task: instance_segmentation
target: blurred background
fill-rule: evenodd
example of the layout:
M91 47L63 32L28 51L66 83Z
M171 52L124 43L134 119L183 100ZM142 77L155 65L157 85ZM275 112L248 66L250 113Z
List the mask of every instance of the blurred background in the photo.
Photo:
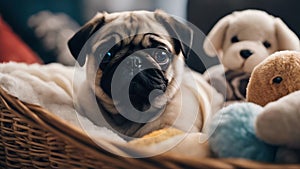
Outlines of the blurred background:
M162 9L168 13L179 17L185 19L198 27L206 35L217 21L224 16L234 11L253 8L254 9L260 9L265 11L272 15L280 17L299 37L300 33L300 23L298 18L300 15L300 1L294 0L235 0L141 0L28 0L24 1L16 0L2 0L0 3L0 12L1 18L0 29L0 51L10 45L6 42L1 43L1 41L12 41L15 35L23 46L27 46L26 51L31 50L31 54L40 59L39 62L45 63L58 62L68 65L75 64L67 48L66 42L79 28L82 25L90 19L99 11L105 11L110 12L130 10L149 10ZM199 72L205 71L206 67L217 63L216 58L209 58L203 52L200 56L192 55L188 61L188 65ZM202 49L201 42L194 43ZM205 67L204 65L198 57L205 60ZM8 36L9 33L14 34L12 38ZM13 45L14 49L18 49L18 45ZM2 57L0 52L0 58Z

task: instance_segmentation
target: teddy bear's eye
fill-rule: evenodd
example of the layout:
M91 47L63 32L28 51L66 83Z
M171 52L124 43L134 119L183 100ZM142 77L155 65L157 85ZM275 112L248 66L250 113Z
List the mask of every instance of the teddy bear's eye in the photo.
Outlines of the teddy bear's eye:
M267 41L264 41L263 44L266 48L270 48L271 47L271 43Z
M234 43L239 42L239 40L237 36L233 36L231 39L231 42Z
M273 79L272 81L274 85L274 83L277 84L281 83L283 79L281 78L283 77L278 76L274 78Z

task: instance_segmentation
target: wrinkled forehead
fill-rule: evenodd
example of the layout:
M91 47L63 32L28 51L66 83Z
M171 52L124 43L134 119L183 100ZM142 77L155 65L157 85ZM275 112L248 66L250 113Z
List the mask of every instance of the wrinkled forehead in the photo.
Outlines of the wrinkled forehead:
M93 45L93 51L99 46L105 44L107 49L112 47L117 44L122 43L122 45L126 45L130 44L147 46L145 44L150 45L149 39L150 39L165 45L171 50L173 50L172 47L171 38L165 27L160 23L156 19L154 13L143 11L137 11L135 12L126 12L109 14L105 14L105 22L103 26L93 35L94 37L92 41Z
M105 14L105 24L97 32L98 40L100 39L104 39L112 35L116 35L123 39L130 37L137 36L135 35L152 34L156 34L162 36L168 37L169 35L167 31L162 24L157 21L153 12L141 11L135 11L133 12L123 12L119 13Z

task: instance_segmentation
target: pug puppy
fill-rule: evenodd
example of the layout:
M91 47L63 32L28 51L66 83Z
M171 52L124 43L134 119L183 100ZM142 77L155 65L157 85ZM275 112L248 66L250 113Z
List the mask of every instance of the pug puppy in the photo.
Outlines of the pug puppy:
M91 121L97 125L108 127L123 136L140 137L154 130L171 126L187 132L189 131L196 132L203 130L204 124L213 111L211 107L216 93L202 78L200 75L185 67L185 60L189 54L193 36L193 31L187 26L171 17L162 11L158 10L154 12L142 11L136 11L116 13L99 13L87 23L69 40L68 45L73 56L86 71L86 77L76 93L76 106L80 113L88 117Z

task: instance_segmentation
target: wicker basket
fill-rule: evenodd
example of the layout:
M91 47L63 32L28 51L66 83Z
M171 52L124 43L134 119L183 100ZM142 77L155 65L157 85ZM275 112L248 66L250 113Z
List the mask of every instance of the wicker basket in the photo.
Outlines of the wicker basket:
M115 155L106 151L95 143L83 132L65 123L54 115L41 107L23 102L17 98L8 94L0 87L0 124L1 128L0 143L0 168L79 168L170 168L261 168L300 168L300 165L280 165L260 163L241 159L190 158L177 154L166 154L148 158L128 158ZM102 146L124 153L128 151L126 145L116 144L105 140L101 140Z

